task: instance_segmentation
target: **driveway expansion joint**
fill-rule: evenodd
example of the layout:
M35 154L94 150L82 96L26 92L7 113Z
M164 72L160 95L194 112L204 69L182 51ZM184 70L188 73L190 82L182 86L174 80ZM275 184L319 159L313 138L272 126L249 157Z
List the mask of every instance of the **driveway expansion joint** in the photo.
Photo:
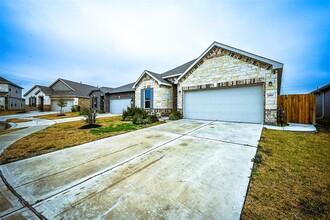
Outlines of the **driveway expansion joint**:
M0 172L0 177L1 179L9 190L14 194L23 206L22 208L26 207L30 210L40 219L46 219L43 215L33 208L21 195L17 193L13 187L9 184L3 175L1 169ZM8 214L10 214L9 212Z

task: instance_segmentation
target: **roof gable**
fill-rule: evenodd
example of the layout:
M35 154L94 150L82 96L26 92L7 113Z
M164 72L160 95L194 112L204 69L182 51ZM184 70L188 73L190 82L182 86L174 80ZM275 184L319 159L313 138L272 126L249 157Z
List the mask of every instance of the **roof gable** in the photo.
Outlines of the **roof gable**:
M51 94L54 96L70 96L85 97L89 97L90 92L93 90L98 89L97 87L86 84L76 82L64 79L58 78L60 79L56 80L50 87L55 91ZM64 85L71 90L54 90L52 86L56 84L59 80L62 84L59 85Z
M195 70L207 59L214 58L212 57L227 55L243 61L266 69L280 69L279 73L281 74L283 66L283 64L279 62L263 57L254 54L223 44L217 42L213 42L184 72L175 82L176 83L180 83L178 82L188 74L188 75Z
M58 79L52 83L49 87L55 91L73 91L75 90L71 87L61 79Z
M140 75L140 76L136 82L134 83L133 88L135 89L137 85L140 81L145 75L148 75L156 81L159 85L172 86L172 84L162 78L160 74L154 73L150 71L146 70Z

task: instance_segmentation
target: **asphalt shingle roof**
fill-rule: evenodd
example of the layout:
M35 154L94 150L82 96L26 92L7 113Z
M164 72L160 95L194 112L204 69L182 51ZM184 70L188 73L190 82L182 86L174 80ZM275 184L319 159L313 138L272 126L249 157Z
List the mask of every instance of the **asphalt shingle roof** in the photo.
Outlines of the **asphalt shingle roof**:
M165 72L161 74L160 73L161 77L166 77L174 75L176 75L180 74L180 75L188 69L196 60L195 58L194 60L192 60L175 68Z
M57 79L52 85L48 87L46 86L36 85L32 88L26 93L23 95L25 96L29 93L36 87L37 87L43 92L47 95L54 96L67 96L84 97L88 98L89 97L89 93L93 90L98 89L97 87L85 84L72 81L64 79ZM52 89L51 86L59 80L63 82L73 89L74 90L66 91L57 91Z
M55 91L54 90L53 95L68 96L89 97L89 93L93 90L97 89L97 87L90 85L85 84L72 81L64 79L58 79L62 81L72 88L75 91Z
M24 89L22 87L6 79L2 77L0 77L0 83L9 84L10 84L19 88Z
M52 95L52 94L54 91L49 87L38 85L36 85L41 91L47 95Z
M133 92L136 91L132 88L135 83L134 81L133 83L125 84L127 85L120 86L116 88L114 88L108 93L112 94L117 93L129 92Z

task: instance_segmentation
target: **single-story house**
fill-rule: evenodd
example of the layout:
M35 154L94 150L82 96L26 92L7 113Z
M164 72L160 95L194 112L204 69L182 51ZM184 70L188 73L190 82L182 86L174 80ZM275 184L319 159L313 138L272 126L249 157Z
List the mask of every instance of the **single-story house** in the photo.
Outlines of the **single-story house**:
M312 93L316 95L316 117L330 117L330 83L329 83L317 89L310 93Z
M24 105L24 98L22 98L22 87L2 77L0 77L0 110L23 110L25 106Z
M135 90L131 87L133 87L134 83L130 83L116 88L102 87L99 88L91 91L89 95L90 95L90 103L91 107L100 111L108 112L116 114L121 114L123 110L127 108L128 107L132 107L134 106L135 94Z
M97 88L97 87L85 84L64 79L59 78L53 82L50 86L46 86L36 85L31 88L28 92L24 94L25 98L25 108L30 110L34 110L49 111L49 110L56 111L60 111L60 107L58 105L59 100L63 99L67 102L67 106L62 108L64 112L70 111L74 106L77 110L90 107L89 94L93 90Z
M180 111L184 118L257 123L276 124L277 114L277 97L280 93L283 64L279 62L257 55L226 45L216 42L214 42L197 58L175 68L160 74L145 70L136 81L133 86L135 90L135 105L142 108L147 109L155 113L166 115L172 111Z

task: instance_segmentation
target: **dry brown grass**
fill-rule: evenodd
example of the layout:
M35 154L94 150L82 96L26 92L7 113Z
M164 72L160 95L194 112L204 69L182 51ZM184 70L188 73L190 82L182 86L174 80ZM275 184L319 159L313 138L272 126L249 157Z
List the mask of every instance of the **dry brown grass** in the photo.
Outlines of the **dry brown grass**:
M251 185L249 191L243 211L242 219L330 219L330 159L329 155L330 145L330 131L322 130L317 133L288 132L284 131L264 130L262 135L265 139L261 142L258 150L258 154L262 155L261 163L257 163L252 175Z
M62 123L57 124L23 138L8 147L3 153L0 158L0 163L5 163L10 162L43 154L78 145L85 143L112 136L129 132L130 131L160 124L164 122L157 122L146 126L142 125L134 125L130 122L121 121L121 116L115 116L117 117L112 117L97 119L98 124L102 125L102 128L90 129L78 129L86 123L81 121ZM104 128L112 127L116 128L118 125L123 128L118 131L118 129L106 129Z
M64 112L65 116L57 116L61 114L59 113L50 114L44 115L36 116L33 118L37 118L51 120L57 119L68 118L80 116L82 116L78 113L80 112Z
M21 110L8 110L4 111L0 111L0 116L8 115L19 114L26 113L29 111Z
M18 131L19 130L27 128L25 127L21 127L23 128L18 128L8 129L0 131L0 135L7 134L8 134L12 132Z
M28 122L33 120L27 119L13 118L9 119L7 119L6 122L11 123L9 122L14 123Z

